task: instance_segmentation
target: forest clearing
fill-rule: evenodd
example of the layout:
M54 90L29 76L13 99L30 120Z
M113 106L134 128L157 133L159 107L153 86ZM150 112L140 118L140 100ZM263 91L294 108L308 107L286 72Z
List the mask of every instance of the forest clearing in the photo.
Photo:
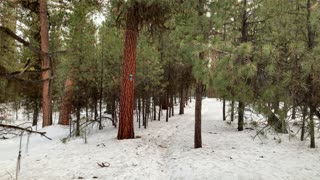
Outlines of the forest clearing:
M320 155L319 151L320 123L320 0L100 0L0 0L0 179L33 179L245 179L309 179L320 179Z

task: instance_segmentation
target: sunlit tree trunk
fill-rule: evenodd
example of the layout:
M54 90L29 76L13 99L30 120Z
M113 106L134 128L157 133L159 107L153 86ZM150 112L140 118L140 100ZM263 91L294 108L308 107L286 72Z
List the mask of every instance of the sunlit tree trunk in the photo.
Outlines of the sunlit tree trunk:
M136 53L138 30L138 23L135 16L136 16L137 10L135 5L128 10L126 17L126 21L125 40L123 55L122 73L120 99L120 116L118 134L118 139L127 139L134 138L133 116L134 96L134 81L136 69Z

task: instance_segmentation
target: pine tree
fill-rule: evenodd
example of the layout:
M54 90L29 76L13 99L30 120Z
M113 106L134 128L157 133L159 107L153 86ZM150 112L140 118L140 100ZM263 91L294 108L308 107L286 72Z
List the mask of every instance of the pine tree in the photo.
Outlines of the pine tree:
M134 86L136 66L136 53L137 45L138 31L139 25L143 26L145 22L146 23L150 23L154 26L163 26L164 22L168 16L169 10L169 6L168 2L151 1L149 2L132 0L125 3L126 7L127 6L125 14L125 40L123 54L123 60L122 73L120 95L120 114L118 134L118 139L127 139L134 138L133 119L134 97Z

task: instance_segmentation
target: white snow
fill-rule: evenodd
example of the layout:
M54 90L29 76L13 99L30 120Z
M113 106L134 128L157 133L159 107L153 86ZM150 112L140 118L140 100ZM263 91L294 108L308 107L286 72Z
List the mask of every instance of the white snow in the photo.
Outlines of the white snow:
M149 127L145 129L135 128L135 133L143 138L120 141L116 139L117 130L110 125L101 131L98 130L90 133L87 145L82 138L74 138L64 144L60 140L68 135L68 127L56 126L47 127L39 131L45 131L54 140L50 141L37 135L31 135L28 153L25 153L26 137L24 137L24 147L22 153L21 169L19 175L20 179L35 180L42 180L95 179L153 179L157 180L174 179L210 179L243 180L275 180L279 179L292 180L313 180L320 179L320 157L319 148L313 149L308 148L309 141L302 142L296 137L291 137L289 142L288 135L275 135L269 134L265 137L251 139L257 132L253 130L245 130L239 133L236 128L236 122L228 124L222 120L222 103L215 99L203 99L202 136L203 148L193 149L194 123L194 103L186 107L184 115L176 115L165 122L165 120L149 122ZM0 140L0 180L14 179L19 142L19 138ZM102 168L96 164L103 162L111 166ZM315 143L320 143L318 138Z

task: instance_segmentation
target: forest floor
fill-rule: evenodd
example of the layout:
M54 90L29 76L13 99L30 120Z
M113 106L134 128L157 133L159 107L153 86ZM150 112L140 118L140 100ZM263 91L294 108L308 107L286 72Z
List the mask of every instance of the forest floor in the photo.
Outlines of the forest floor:
M50 141L35 134L30 137L28 152L25 152L27 137L24 136L19 179L36 180L99 179L150 179L154 180L177 179L190 179L263 180L276 180L280 179L291 180L313 180L320 179L320 153L319 148L313 149L308 148L309 141L300 142L298 137L292 137L270 133L254 138L257 131L248 129L238 133L236 121L230 124L222 120L222 103L215 99L204 99L202 111L202 136L203 148L193 149L194 123L194 102L185 108L185 115L175 115L166 124L165 120L149 122L149 129L135 128L135 133L142 138L120 141L116 139L117 130L110 125L101 131L92 131L88 137L88 141L85 145L83 138L74 138L62 144L61 139L67 136L69 129L58 125L44 128L39 130L44 131L54 140ZM16 163L19 147L19 137L0 141L0 179L15 179ZM110 167L100 167L97 163L103 163ZM315 143L320 144L319 137ZM247 128L251 124L247 123Z

